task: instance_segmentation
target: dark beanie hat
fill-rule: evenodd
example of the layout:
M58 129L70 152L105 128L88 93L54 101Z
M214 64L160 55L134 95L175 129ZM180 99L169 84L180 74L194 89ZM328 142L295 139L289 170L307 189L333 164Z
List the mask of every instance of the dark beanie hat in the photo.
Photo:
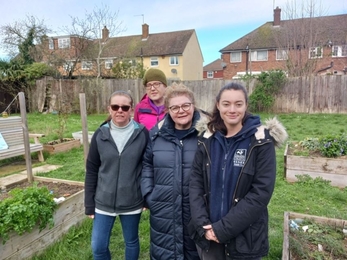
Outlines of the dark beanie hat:
M166 87L167 85L167 80L165 75L161 70L153 68L151 68L146 71L146 72L143 79L143 85L146 85L148 82L153 81L158 81L162 82Z

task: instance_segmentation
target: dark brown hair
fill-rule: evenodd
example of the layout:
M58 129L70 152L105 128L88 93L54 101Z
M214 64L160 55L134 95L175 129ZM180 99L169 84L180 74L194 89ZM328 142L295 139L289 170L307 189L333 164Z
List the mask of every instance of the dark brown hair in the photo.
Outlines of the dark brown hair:
M248 103L248 95L246 89L240 84L232 82L222 87L216 97L216 101L213 110L211 119L209 123L208 124L208 130L212 132L219 131L225 135L227 134L227 129L220 115L220 111L218 110L217 105L219 103L222 93L227 90L238 90L243 92L245 98L246 106ZM242 120L242 124L243 124L245 120L250 114L247 110L244 117Z

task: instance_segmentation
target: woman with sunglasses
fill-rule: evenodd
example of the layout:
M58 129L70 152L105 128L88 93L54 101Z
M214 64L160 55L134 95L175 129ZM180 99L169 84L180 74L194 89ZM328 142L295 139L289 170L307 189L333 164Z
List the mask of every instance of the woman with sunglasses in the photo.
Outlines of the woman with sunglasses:
M133 111L133 99L127 92L121 91L116 91L110 96L108 109L111 119L100 126L94 134L91 143L86 165L85 188L85 212L89 217L93 219L92 240L91 242L94 259L106 260L111 259L111 254L109 248L109 244L112 228L118 215L121 222L125 244L125 260L137 260L139 256L139 245L138 228L141 214L144 203L141 193L140 186L140 182L142 166L142 160L148 140L148 130L142 125L131 119L131 115Z
M167 88L166 92L164 105L167 112L165 117L150 130L150 139L145 154L142 175L141 188L146 204L150 211L150 237L151 241L150 250L150 259L164 260L168 259L193 260L199 260L194 241L188 237L187 227L190 217L189 196L188 192L189 186L189 173L197 147L198 139L197 121L200 119L200 112L196 109L194 96L192 91L182 85L174 85Z

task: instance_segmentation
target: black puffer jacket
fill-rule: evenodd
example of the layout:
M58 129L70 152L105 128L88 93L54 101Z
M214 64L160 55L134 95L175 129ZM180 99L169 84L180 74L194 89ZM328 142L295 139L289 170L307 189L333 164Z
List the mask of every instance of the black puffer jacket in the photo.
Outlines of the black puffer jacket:
M196 122L200 117L199 113L195 111L194 113L192 126L187 134L180 141L176 136L174 132L174 123L168 113L150 132L150 140L148 144L144 158L144 166L142 172L141 190L146 202L147 206L150 210L151 259L158 260L174 259L177 260L191 260L199 259L196 251L196 247L194 241L190 239L186 229L190 218L189 195L189 176L190 170L195 154L197 147L197 138L198 132L195 127Z

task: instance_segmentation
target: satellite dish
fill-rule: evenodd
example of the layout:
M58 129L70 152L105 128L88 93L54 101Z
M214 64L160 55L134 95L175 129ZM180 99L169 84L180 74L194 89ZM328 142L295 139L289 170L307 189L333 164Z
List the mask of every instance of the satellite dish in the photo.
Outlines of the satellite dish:
M171 72L175 74L177 74L177 70L175 69L171 69Z

